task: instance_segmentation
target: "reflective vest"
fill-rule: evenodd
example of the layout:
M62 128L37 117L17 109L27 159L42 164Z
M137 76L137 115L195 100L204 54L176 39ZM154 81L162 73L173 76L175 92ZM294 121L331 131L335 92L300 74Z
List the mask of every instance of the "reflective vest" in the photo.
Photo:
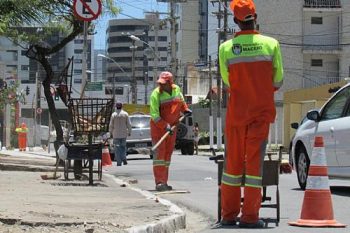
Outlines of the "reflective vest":
M14 130L18 133L27 133L28 132L28 128L27 127L23 128L24 127L19 127Z
M184 100L184 98L178 85L172 84L172 93L170 94L165 91L161 91L158 86L152 93L150 99L150 105L151 125L154 125L160 129L164 129L168 123L171 125L175 124L180 118L180 113L188 109L188 107Z
M246 125L252 122L255 118L263 119L269 122L274 122L276 113L274 102L274 91L280 88L283 82L283 75L282 58L278 41L270 37L260 35L256 30L247 30L236 33L234 38L225 42L220 45L219 52L220 71L223 81L229 88L230 95L226 118L226 123L232 126Z

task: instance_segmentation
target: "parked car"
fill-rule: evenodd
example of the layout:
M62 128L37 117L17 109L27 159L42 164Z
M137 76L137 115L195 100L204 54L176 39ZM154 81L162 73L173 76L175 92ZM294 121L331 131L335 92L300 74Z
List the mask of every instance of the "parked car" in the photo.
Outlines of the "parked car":
M290 142L288 150L289 150L289 162L294 168L294 163L292 154L292 150L293 140L295 136L295 134L294 134L291 139ZM301 121L300 123L296 122L291 123L291 128L296 129L294 130L298 130L298 129L304 122L308 121L307 117L305 116Z
M328 173L330 178L350 178L350 145L349 141L350 135L350 82L337 91L323 106L320 110L313 110L308 112L306 117L309 119L299 126L292 142L292 153L297 174L298 181L301 188L305 189L307 181L308 172L315 136L323 136L328 168Z
M186 117L178 124L177 129L176 142L175 147L176 149L180 149L182 155L193 155L194 153L194 135L193 126L194 128L193 120L192 116L187 116L189 117Z
M150 122L151 116L146 114L138 113L139 114L135 114L129 115L130 121L131 121L132 131L130 136L128 136L126 140L127 154L145 154L149 155L151 159L153 158L153 154L151 152L152 143L150 131ZM113 161L114 159L114 148L112 144L113 144L111 139L110 142L110 154Z

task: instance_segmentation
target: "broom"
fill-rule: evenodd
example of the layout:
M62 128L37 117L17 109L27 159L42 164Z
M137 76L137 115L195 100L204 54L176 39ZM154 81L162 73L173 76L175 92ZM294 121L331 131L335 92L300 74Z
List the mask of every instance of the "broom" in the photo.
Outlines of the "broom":
M55 169L54 173L51 175L49 174L45 174L41 175L41 177L43 180L56 179L60 178L61 176L62 175L57 175L58 166L60 159L61 158L57 158L56 162Z

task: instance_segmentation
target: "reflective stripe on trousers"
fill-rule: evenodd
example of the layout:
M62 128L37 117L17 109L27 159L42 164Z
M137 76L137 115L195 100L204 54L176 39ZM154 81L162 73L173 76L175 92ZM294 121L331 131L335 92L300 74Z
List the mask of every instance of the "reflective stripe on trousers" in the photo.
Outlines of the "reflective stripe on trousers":
M233 127L227 126L226 129L226 141L225 146L226 154L225 158L221 189L221 195L222 217L226 220L234 220L242 211L241 221L249 223L255 223L259 218L259 211L261 204L262 170L266 146L266 140L268 136L269 128L269 123L262 121L256 121L244 126ZM241 186L244 186L244 202L241 210Z
M171 161L171 155L172 155L175 144L176 136L176 132L174 132L173 135L169 135L159 146L156 150L153 155L153 172L155 180L155 184L163 183L167 185L169 172L169 168ZM152 136L152 142L154 146L160 139L163 135L164 134L159 134L155 136L157 137Z

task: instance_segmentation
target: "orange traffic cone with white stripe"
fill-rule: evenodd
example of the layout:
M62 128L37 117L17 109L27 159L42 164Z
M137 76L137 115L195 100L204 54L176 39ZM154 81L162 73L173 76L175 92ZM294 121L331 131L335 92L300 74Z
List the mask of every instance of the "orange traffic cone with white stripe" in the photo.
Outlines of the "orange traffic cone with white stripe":
M329 189L328 171L323 138L322 136L316 136L312 153L310 165L308 173L307 184L304 196L301 215L300 219L295 222L289 222L288 224L293 226L316 227L346 227L346 225L338 222L334 219L333 209L330 188Z
M110 156L109 150L107 146L105 146L102 150L102 166L111 166L112 164L112 162Z

